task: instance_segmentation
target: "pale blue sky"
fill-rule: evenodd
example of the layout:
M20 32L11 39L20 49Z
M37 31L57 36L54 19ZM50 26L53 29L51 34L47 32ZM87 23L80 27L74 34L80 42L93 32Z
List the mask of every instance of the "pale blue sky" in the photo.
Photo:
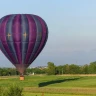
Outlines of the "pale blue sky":
M41 16L46 22L48 26L49 32L49 36L48 40L44 49L38 57L33 63L31 66L46 66L48 61L53 62L56 64L56 65L69 63L69 64L73 63L84 64L89 63L93 61L96 61L96 0L1 0L0 3L0 17L2 17L8 14L15 14L22 13L35 14ZM2 67L8 66L12 66L12 64L6 59L4 55L0 52L0 66L4 66Z

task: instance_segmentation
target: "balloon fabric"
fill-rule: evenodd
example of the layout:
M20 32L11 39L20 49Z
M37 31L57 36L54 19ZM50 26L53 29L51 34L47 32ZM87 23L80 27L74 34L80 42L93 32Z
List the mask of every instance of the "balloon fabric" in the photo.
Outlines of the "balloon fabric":
M20 73L21 74L23 74L26 69L36 58L42 50L44 47L46 43L48 36L48 28L44 20L40 17L36 15L30 14L11 14L6 16L5 16L0 19L0 48L1 50L4 54L14 65Z

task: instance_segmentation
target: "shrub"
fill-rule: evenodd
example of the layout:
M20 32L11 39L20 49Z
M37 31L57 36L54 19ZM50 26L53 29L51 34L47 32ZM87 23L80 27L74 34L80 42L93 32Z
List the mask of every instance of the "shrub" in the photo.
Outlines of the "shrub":
M23 96L22 92L23 90L24 89L16 85L11 85L13 86L10 86L6 92L6 95L4 96Z
M0 87L0 96L6 96L5 89L2 87Z

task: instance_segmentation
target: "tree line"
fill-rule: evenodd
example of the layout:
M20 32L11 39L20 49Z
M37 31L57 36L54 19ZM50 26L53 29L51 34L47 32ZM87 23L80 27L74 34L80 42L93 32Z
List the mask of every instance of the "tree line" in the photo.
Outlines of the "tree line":
M47 74L52 75L61 74L59 75L64 74L96 74L96 60L95 62L91 62L90 64L81 65L73 64L67 64L63 65L55 66L55 64L51 62L48 62L48 65L47 72L48 70Z
M56 66L53 62L49 62L47 63L47 67L41 67L31 68L27 68L25 72L25 76L26 75L34 74L32 75L37 74L41 74L54 75L69 74L96 74L96 60L95 62L91 62L90 64L81 65L73 64L68 64L60 65ZM17 68L0 68L0 76L8 76L15 75L19 75L19 72L15 69Z

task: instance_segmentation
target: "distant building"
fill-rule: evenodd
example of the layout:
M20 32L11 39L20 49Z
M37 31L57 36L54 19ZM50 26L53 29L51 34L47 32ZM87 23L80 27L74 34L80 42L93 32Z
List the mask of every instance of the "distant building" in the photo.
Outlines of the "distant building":
M44 69L48 67L46 66L39 66L35 67L31 67L33 68Z

